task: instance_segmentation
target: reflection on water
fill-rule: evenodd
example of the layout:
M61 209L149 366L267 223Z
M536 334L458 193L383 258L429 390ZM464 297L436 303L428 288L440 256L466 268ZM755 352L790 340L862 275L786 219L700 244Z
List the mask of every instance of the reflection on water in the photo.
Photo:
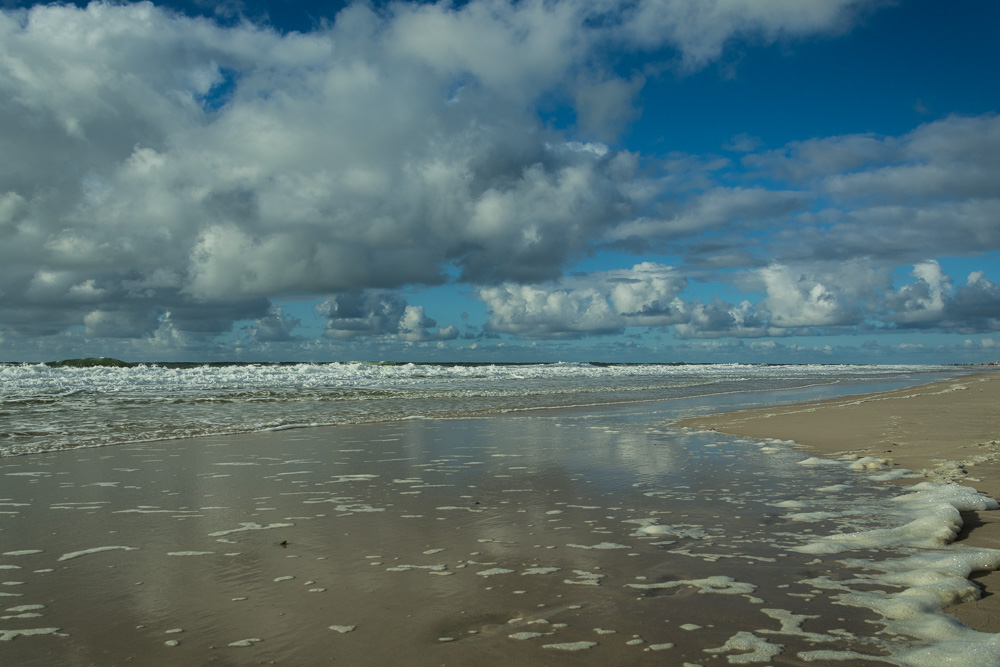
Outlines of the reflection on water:
M817 578L845 579L846 569L834 560L791 551L817 533L871 528L883 519L878 510L894 492L843 466L804 467L796 449L670 429L654 405L628 412L600 414L534 413L479 420L403 422L269 433L6 459L0 467L4 481L3 552L43 550L39 553L0 556L7 579L24 583L4 587L6 607L43 604L37 616L4 620L15 629L59 628L58 634L19 637L3 649L19 665L72 655L108 664L141 655L144 664L285 662L367 664L407 656L407 664L545 664L565 654L588 664L700 664L716 658L781 652L774 664L805 664L799 653L821 649L880 655L892 643L878 636L877 614L837 604L836 591L815 588ZM823 509L829 517L807 523L788 518L804 508ZM62 562L61 554L109 545L135 549L100 551Z
M718 409L742 404L753 391L757 400L778 400L872 390L960 373L950 367L892 366L803 366L570 364L477 365L379 365L359 363L299 364L142 365L125 368L56 368L38 364L0 364L0 456L164 439L249 432L306 425L396 421L415 418L452 418L571 406L605 409L672 399L680 408L711 405Z

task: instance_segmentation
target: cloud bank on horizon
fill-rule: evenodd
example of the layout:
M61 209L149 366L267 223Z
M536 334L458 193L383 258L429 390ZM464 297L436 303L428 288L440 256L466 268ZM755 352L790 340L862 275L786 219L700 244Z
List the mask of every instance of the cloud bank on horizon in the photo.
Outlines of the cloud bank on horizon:
M245 11L206 17L189 8L148 3L10 6L0 12L0 356L12 361L101 354L131 358L314 358L563 359L568 357L668 361L678 357L760 360L993 360L1000 347L1000 120L993 107L970 113L947 108L896 133L817 131L768 147L751 122L725 145L694 153L640 137L635 128L655 126L644 103L692 80L740 82L742 54L782 47L794 61L796 45L837 42L897 7L881 0L774 1L718 0L475 0L465 3L353 3L297 32ZM781 100L774 100L774 123L781 123Z

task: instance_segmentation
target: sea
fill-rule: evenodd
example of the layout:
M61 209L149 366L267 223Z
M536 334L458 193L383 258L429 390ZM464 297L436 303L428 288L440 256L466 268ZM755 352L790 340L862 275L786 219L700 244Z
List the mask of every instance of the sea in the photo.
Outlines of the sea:
M122 364L103 359L48 364L0 363L0 456L138 442L338 424L469 417L552 408L580 408L664 401L676 403L678 416L778 402L883 390L960 374L960 370L950 366L540 363L524 364L345 362L323 363L152 363Z
M889 390L968 375L976 368L905 365L326 363L123 363L106 360L0 365L0 600L0 663L61 664L71 655L98 664L198 664L325 663L331 656L348 664L373 664L409 655L413 665L516 664L639 665L899 665L919 667L1000 665L1000 636L968 629L942 612L950 604L978 596L971 574L1000 568L1000 552L952 543L962 524L961 512L999 507L970 487L924 482L921 475L867 460L824 459L793 442L742 438L678 427L676 419L707 413Z

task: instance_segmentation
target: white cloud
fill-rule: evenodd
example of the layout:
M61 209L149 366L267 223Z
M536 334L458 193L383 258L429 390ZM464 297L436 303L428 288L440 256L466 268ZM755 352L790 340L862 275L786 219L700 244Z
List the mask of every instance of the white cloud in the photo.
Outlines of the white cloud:
M326 320L325 336L332 339L347 340L362 337L380 337L410 342L450 340L458 337L458 331L454 326L438 327L436 331L431 331L438 323L425 315L423 307L409 305L403 297L390 293L368 291L345 293L327 298L316 309Z
M620 332L624 325L612 311L604 295L593 289L565 289L538 287L526 285L506 284L501 286L480 288L479 296L486 304L490 314L486 329L493 332L506 333L532 338L575 338L585 335L601 335Z
M857 324L860 320L860 310L853 298L858 295L842 292L834 276L820 277L795 272L787 266L773 265L758 271L765 286L767 295L762 304L770 313L770 321L773 326L785 328L841 326Z
M951 292L952 286L950 280L943 272L937 261L930 260L914 266L912 273L916 281L900 288L888 301L888 305L893 313L892 317L896 322L904 324L918 324L937 323L943 318L946 306L946 296Z
M804 3L797 0L772 0L765 2L750 0L641 0L632 5L633 9L621 29L627 40L647 48L655 48L665 43L674 45L681 54L682 67L687 70L698 68L720 57L728 43L736 36L767 43L819 33L834 33L851 27L859 11L880 3L849 0L823 0Z
M747 300L736 305L728 304L716 298L707 304L699 301L691 304L689 319L675 327L675 337L682 339L707 339L732 337L739 338L757 338L767 336L780 335L784 333L779 329L771 329L768 325L768 315L766 311L758 312L757 308Z
M987 279L981 271L970 273L965 283L954 286L952 280L935 260L928 260L915 266L911 275L916 279L886 296L884 318L900 328L932 329L966 334L996 331L1000 330L1000 286Z
M459 264L469 280L534 279L554 276L619 209L622 183L602 172L615 156L560 150L520 101L507 100L510 81L539 74L534 64L482 60L471 72L436 69L434 58L419 59L386 36L386 26L397 37L416 28L403 20L422 6L398 6L393 16L380 16L359 5L344 11L331 29L308 35L281 35L244 24L226 30L205 21L175 16L149 5L92 5L84 11L70 7L37 7L30 12L2 15L3 48L9 75L0 79L0 91L10 102L4 112L6 171L0 165L0 223L12 231L1 253L4 290L29 303L53 304L58 285L35 278L59 274L66 285L93 285L110 302L121 300L132 285L154 283L153 275L176 278L144 293L146 303L130 290L130 307L144 309L239 299L251 307L236 318L263 317L261 300L285 293L320 294L358 288L441 282L443 265ZM454 31L477 19L487 33L493 19L474 2L460 12L436 6L425 9L460 20ZM66 310L65 323L82 323L83 310ZM544 13L520 16L512 25L546 20ZM468 85L449 101L449 89L469 75ZM527 57L517 40L497 47ZM542 28L534 43L570 56L544 40Z
M756 337L768 336L817 335L875 329L919 329L968 334L1000 330L1000 286L985 278L983 272L972 272L964 283L956 286L937 261L929 259L912 267L914 281L896 288L892 286L890 272L870 263L857 260L844 263L816 263L800 267L775 264L747 273L743 287L764 290L765 296L757 304L746 300L737 305L727 303L717 298L708 303L694 301L681 307L689 314L689 319L674 328L678 338Z
M408 305L399 321L399 337L403 340L409 342L440 341L452 340L458 337L458 329L452 325L438 328L434 333L429 330L437 325L436 321L426 316L423 307Z
M478 296L486 303L489 312L488 331L512 334L534 338L568 338L615 333L631 326L665 326L686 320L685 305L677 296L688 283L669 266L646 262L625 270L597 272L584 276L570 277L550 285L519 285L508 283L500 286L479 288Z
M637 113L636 99L656 69L616 75L614 57L626 51L668 52L685 72L719 59L736 39L768 43L845 30L875 1L640 0L633 3L475 0L462 4L395 3L378 10L354 3L311 32L284 34L246 22L226 26L169 12L150 3L35 6L30 10L0 11L0 295L0 322L12 332L45 336L81 326L92 336L135 336L179 343L227 332L235 321L251 321L257 343L291 341L298 321L272 309L272 299L326 296L327 335L337 340L372 336L412 342L449 340L458 334L387 290L443 283L451 276L475 286L490 310L489 330L531 337L570 337L677 324L679 336L758 336L778 328L837 326L859 321L850 299L871 295L817 272L795 275L772 268L752 275L767 288L763 303L684 302L681 270L650 264L578 278L562 278L564 269L602 243L669 245L701 268L759 267L765 261L791 268L819 258L868 259L873 271L926 258L928 246L959 255L997 248L1000 238L996 217L1000 121L994 116L944 118L898 138L857 135L817 139L746 156L746 182L724 182L725 157L669 155L658 162L593 141L611 141ZM883 309L897 326L995 327L996 286L981 276L955 288L927 274L898 291ZM576 119L575 131L556 131L540 118L539 106L564 106Z

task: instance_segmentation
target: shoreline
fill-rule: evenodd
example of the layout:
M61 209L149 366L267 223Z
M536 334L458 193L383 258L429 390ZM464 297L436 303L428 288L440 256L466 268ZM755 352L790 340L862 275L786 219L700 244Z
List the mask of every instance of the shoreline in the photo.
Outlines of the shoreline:
M867 525L853 517L859 507L881 508L896 489L852 483L859 475L843 466L802 467L803 450L673 427L679 404L666 402L649 410L520 414L488 419L420 420L261 432L0 459L0 542L0 656L23 665L83 662L98 664L324 664L332 659L358 665L391 660L406 652L415 666L479 664L580 665L702 664L725 653L728 663L772 654L775 664L802 666L829 652L845 667L905 659L919 646L921 622L941 623L939 605L914 624L872 626L889 622L878 604L844 605L841 595L867 592L880 579L846 578L841 553L806 549L819 536ZM976 664L976 650L996 652L986 636L955 625L951 641L962 642L963 665ZM977 592L963 576L951 587L966 600ZM875 544L850 550L857 557L886 553ZM950 652L947 640L927 636L930 650ZM917 584L908 598L926 596L936 584ZM793 519L810 505L826 518ZM960 378L937 384L954 398L953 384L972 381ZM836 400L865 403L875 399L855 396Z
M600 418L577 415L513 416L503 419L431 420L284 431L45 454L0 461L5 488L0 499L0 656L12 664L307 664L392 662L405 653L414 667L479 664L634 666L706 662L706 655L781 652L777 665L804 665L818 635L827 650L861 650L877 658L892 647L870 636L876 611L838 607L833 591L814 591L813 577L837 575L841 568L792 549L803 541L776 518L788 510L767 505L774 494L797 494L798 456L761 456L743 444L719 445L711 435L678 435L653 416L610 414ZM736 460L749 478L734 481L721 498L714 487L690 486L687 479L721 480ZM844 479L839 470L817 477L825 483ZM819 617L805 632L795 620ZM777 465L792 475L767 476ZM839 663L859 667L868 660Z
M752 438L792 441L826 458L873 457L886 468L907 469L923 475L929 482L952 482L971 487L994 499L1000 499L1000 395L1000 372L984 372L902 389L795 404L748 409L681 419L674 426ZM971 628L983 632L1000 633L1000 570L972 577L982 589L982 598L948 608L948 613ZM965 527L956 540L970 547L1000 549L1000 511L963 512Z

